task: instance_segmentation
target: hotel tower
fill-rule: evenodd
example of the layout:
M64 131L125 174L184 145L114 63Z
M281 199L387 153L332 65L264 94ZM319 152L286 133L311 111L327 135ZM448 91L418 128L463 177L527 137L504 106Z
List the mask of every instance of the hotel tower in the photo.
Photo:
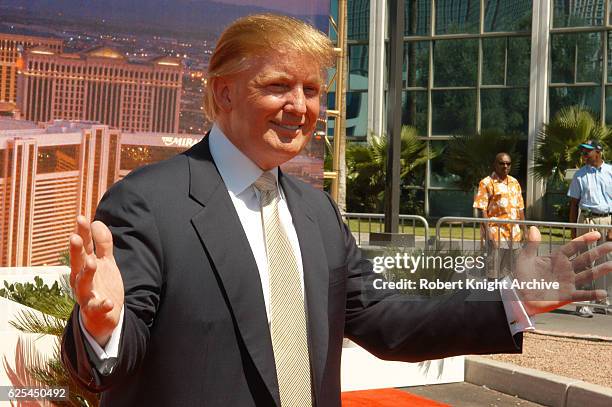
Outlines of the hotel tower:
M38 46L25 51L23 58L23 69L19 79L19 90L17 94L17 102L23 118L40 124L54 120L82 120L98 122L128 132L178 133L179 112L182 81L182 66L179 58L161 57L141 62L128 61L125 56L113 48L102 46L80 53L62 53L44 46Z
M0 103L14 107L17 97L17 73L19 69L20 55L24 50L35 47L44 47L52 52L58 53L62 52L63 44L60 39L47 38L0 33Z

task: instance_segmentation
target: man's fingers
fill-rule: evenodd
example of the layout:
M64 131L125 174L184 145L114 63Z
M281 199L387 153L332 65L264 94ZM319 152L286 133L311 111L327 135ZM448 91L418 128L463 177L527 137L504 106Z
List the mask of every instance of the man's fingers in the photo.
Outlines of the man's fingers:
M85 305L85 312L90 315L95 314L105 314L113 310L113 302L109 299L99 298L94 295L90 299Z
M572 302L595 301L604 299L608 296L605 290L577 290L572 293Z
M92 284L94 276L97 266L95 261L91 256L87 256L85 260L83 269L77 276L75 280L75 284L77 291L77 298L81 305L85 302L89 300L93 295L93 284Z
M95 251L96 257L100 258L105 257L112 257L113 251L113 244L112 235L110 231L107 226L103 223L99 221L94 221L91 225L91 231L95 245Z
M105 296L100 296L96 290L94 284L94 280L95 274L98 270L97 258L93 255L86 255L83 266L82 271L76 275L74 284L75 288L77 301L81 307L81 311L86 315L89 320L97 320L113 310L114 306L113 301Z
M527 231L527 235L526 237L528 242L538 242L538 244L541 240L541 235L538 228L534 226L530 226L528 230Z
M607 242L592 249L580 255L573 260L572 263L574 271L582 270L591 266L597 259L606 255L609 253L612 253L612 242Z
M523 247L522 252L525 255L529 257L533 257L537 256L538 250L539 245L541 240L541 235L538 228L531 226L528 231L526 236L527 240L527 244Z
M559 248L559 251L565 255L565 256L570 257L579 252L584 250L588 245L596 242L600 239L600 235L597 231L587 233L576 238Z
M91 231L91 227L89 221L83 215L78 215L76 221L76 233L81 237L83 241L83 245L84 249L87 254L92 254L94 251L94 245L92 239Z
M612 261L608 261L608 262L598 265L590 269L582 271L576 275L575 279L575 283L577 286L585 284L590 282L608 273L612 272Z
M70 266L71 270L70 277L70 284L73 289L75 288L75 280L77 276L81 271L83 267L84 263L84 254L83 243L81 237L77 234L72 234L69 240L70 244Z

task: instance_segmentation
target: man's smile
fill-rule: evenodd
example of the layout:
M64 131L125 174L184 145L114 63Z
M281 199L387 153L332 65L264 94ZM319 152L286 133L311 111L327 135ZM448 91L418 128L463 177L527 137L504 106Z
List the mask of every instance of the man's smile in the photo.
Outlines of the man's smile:
M304 124L295 124L283 123L283 124L276 122L272 121L271 124L275 127L288 132L295 132L298 130L302 129L303 125Z

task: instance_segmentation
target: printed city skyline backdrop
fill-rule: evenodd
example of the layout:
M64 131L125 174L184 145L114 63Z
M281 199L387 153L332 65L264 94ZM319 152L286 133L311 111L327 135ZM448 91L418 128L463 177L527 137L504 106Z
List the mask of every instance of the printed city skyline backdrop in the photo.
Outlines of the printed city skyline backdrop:
M209 127L201 109L204 74L217 37L226 25L240 16L258 12L280 12L298 17L314 24L324 32L328 32L328 20L329 0L323 1L303 2L295 0L286 2L274 0L221 0L217 1L201 0L197 1L175 0L130 1L116 0L95 1L71 0L42 1L6 0L0 3L0 33L61 40L64 53L80 53L104 46L114 49L132 62L146 62L156 57L175 57L180 59L182 65L180 118L178 131L182 133L205 133ZM0 102L9 101L0 93Z
M323 32L328 32L329 0L312 2L264 0L126 1L39 0L27 1L8 0L0 2L0 211L0 266L58 265L77 214L92 216L100 198L111 185L139 166L166 158L185 150L203 138L211 125L203 115L202 102L206 87L206 69L218 36L225 26L240 16L260 12L275 12L294 16L314 24ZM284 170L322 188L324 141L318 134L300 156L283 166Z

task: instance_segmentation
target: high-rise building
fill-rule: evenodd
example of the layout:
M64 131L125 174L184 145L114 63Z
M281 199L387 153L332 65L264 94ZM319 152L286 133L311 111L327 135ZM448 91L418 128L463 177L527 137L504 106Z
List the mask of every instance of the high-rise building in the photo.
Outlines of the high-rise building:
M496 0L490 0L485 3L486 5L484 12L484 30L488 32L493 31L505 31L522 28L521 25L529 25L531 21L532 7L532 0L516 0L512 1Z
M348 35L348 39L353 40L368 39L369 31L369 16L370 12L369 5L369 0L354 0L347 3L348 8L347 13L348 25L347 23Z
M404 0L405 35L429 35L431 12L431 5L429 0Z
M477 32L480 9L480 1L459 1L445 0L436 3L436 33L442 34L447 33L453 33L459 27L463 27L460 31L468 30L466 31Z
M127 133L92 122L55 121L42 128L29 121L0 118L0 215L0 266L14 266L59 265L60 255L68 249L68 240L78 213L91 218L104 192L115 182L137 167L167 158L187 149L201 139L203 135L186 137L178 134L158 133Z
M602 25L604 21L605 13L605 2L601 0L573 0L571 5L572 9L571 14L579 17L593 25Z
M21 53L26 49L39 46L42 46L54 52L62 52L63 44L60 39L47 38L0 33L0 102L7 104L15 104L17 97L17 74L19 67L19 58Z
M559 27L574 26L598 26L604 24L605 18L605 0L556 0L554 3L554 12L555 26Z
M110 47L98 47L79 54L61 53L42 46L25 51L23 61L23 69L19 77L18 105L24 118L36 122L47 122L53 120L78 120L95 121L124 131L178 133L179 112L182 82L182 67L180 59L171 57L162 57L142 62L129 61L123 54Z

